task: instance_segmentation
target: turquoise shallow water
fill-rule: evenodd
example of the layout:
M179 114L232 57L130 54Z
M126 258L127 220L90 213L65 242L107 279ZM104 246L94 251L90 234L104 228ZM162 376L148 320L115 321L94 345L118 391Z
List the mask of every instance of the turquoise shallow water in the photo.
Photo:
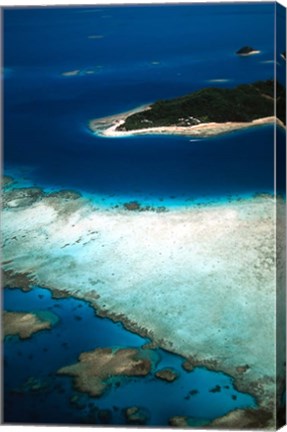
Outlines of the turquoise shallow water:
M144 378L122 378L120 387L113 387L99 399L91 398L74 391L69 377L59 377L54 373L65 365L76 363L80 353L92 350L98 347L140 347L149 341L124 329L120 323L114 323L108 319L98 317L93 309L85 302L71 298L58 300L52 299L49 291L36 287L31 292L25 293L17 289L4 289L4 310L23 311L51 311L59 317L59 322L50 330L39 332L30 339L22 341L15 337L5 338L4 349L5 379L4 384L5 422L67 423L86 423L97 424L102 422L96 412L95 407L101 410L110 409L110 424L125 424L124 409L136 405L145 409L148 414L148 425L166 426L170 417L178 415L187 415L196 419L207 421L223 415L233 409L256 406L255 400L249 395L238 392L233 386L232 378L222 373L197 367L191 372L185 371L182 367L183 358L160 349L154 350L158 361L151 374ZM167 367L172 368L180 376L174 383L167 383L156 378L153 372ZM44 383L44 389L38 391L28 390L27 381L32 377ZM71 397L79 395L78 406L71 404ZM217 386L221 386L219 392L211 392ZM192 390L199 392L191 395Z

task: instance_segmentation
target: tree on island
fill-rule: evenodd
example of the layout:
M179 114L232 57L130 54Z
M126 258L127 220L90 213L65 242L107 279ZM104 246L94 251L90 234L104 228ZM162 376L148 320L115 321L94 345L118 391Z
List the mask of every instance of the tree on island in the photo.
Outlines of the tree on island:
M243 47L236 52L236 54L240 55L244 55L249 54L257 50L255 50L255 49L249 46L245 46Z
M248 84L242 84L234 88L220 88L216 87L204 88L187 95L172 99L158 101L152 104L149 109L132 114L125 119L124 123L117 128L118 131L127 131L145 128L172 126L183 126L187 127L203 123L214 122L218 123L235 122L251 122L257 119L274 116L274 80L266 80ZM285 118L286 114L285 105L285 88L278 82L276 82L276 92L277 116L285 125Z

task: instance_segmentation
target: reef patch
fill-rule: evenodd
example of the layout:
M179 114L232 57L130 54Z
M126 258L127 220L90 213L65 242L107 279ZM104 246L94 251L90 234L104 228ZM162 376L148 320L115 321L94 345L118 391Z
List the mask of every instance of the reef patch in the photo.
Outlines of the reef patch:
M53 313L49 312L45 313L45 317L39 313L30 313L12 312L4 311L3 316L3 331L4 337L11 336L17 336L21 339L26 339L31 337L35 333L42 330L50 330L53 324L53 323L57 321L57 317Z
M98 397L102 395L112 383L107 381L115 377L127 377L131 376L136 377L146 376L150 373L152 364L147 351L143 351L136 349L123 349L99 348L90 352L82 353L79 358L79 362L70 366L66 366L58 370L58 375L68 375L74 377L74 385L75 389L91 396Z
M178 375L173 369L167 368L165 369L163 369L156 372L155 375L158 378L167 382L171 382L175 381L178 377Z

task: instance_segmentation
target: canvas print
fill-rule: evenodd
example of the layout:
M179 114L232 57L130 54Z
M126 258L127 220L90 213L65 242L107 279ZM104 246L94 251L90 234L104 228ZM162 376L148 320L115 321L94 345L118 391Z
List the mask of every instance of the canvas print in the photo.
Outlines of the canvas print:
M219 429L275 429L285 423L285 246L286 10L276 2L236 2L232 3L68 6L64 7L2 7L2 96L3 170L1 227L3 304L2 311L3 373L2 421L6 424L97 425Z

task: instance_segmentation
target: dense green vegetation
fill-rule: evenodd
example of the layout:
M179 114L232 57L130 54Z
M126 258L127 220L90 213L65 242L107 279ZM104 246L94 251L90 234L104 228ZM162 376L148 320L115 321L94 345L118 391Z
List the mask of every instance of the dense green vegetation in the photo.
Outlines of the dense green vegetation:
M230 121L239 122L249 122L256 119L274 115L274 80L268 80L266 81L259 81L252 84L248 84L240 85L234 89L220 88L205 88L185 96L170 100L165 100L159 101L151 105L151 109L131 115L126 119L125 123L118 128L120 130L130 130L153 127L178 125L176 126L188 126L197 124L201 122L217 122L222 123ZM285 88L277 82L277 117L285 123Z
M236 54L240 55L249 54L254 51L255 51L254 48L253 48L249 46L245 46L243 47L236 52Z

